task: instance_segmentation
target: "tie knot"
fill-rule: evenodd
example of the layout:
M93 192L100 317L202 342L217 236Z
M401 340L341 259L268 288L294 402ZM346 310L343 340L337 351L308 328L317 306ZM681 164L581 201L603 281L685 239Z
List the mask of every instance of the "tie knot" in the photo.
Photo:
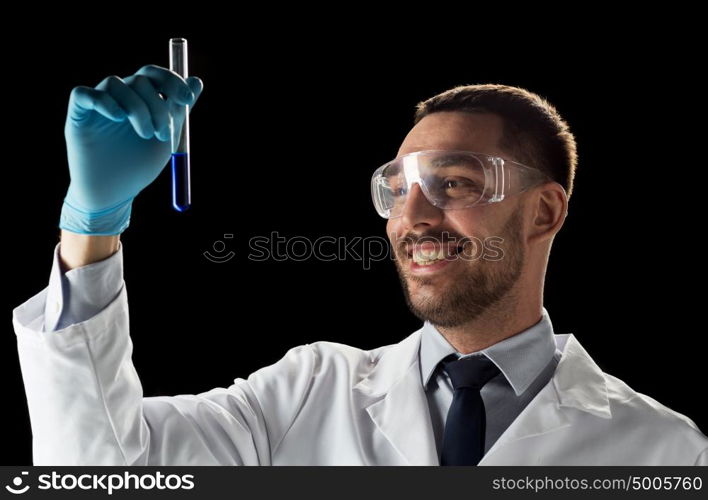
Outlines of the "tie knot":
M444 371L445 370L450 378L454 389L466 387L480 390L487 382L500 373L499 368L485 355L479 356L470 356L465 358L444 360L442 362Z

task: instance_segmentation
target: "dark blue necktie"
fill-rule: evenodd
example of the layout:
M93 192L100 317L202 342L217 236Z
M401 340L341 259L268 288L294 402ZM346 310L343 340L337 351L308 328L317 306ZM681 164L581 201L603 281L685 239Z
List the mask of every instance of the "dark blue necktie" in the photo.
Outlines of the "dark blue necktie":
M477 465L484 455L486 423L485 408L480 392L481 388L492 378L501 372L494 363L484 355L455 359L454 354L441 361L443 368L450 377L454 391L453 399L446 420L441 457L441 465Z

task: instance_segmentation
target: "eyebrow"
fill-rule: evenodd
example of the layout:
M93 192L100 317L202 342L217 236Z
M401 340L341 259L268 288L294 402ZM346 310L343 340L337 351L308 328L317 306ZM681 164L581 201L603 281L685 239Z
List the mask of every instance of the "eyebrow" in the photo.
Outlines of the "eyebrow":
M385 174L388 175L393 175L398 174L401 170L400 162L394 160L394 163L392 163L387 167L384 170Z
M436 157L429 161L432 167L437 167L454 166L460 164L471 165L475 165L479 163L478 160L472 160L469 156L460 154L448 155L440 157ZM387 176L388 175L398 174L401 170L400 162L393 160L391 164L386 169Z
M473 165L478 163L478 161L474 160L467 156L457 154L459 155L448 155L441 157L437 157L432 160L430 164L434 167L438 167L453 166L459 164Z

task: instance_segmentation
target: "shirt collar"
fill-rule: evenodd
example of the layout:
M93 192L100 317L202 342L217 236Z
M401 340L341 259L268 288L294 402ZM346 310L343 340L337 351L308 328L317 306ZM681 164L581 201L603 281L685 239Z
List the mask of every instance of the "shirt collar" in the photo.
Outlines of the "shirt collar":
M423 326L419 356L423 385L427 390L427 385L440 361L450 354L455 354L460 357L484 354L496 364L514 390L516 395L521 395L536 378L551 360L556 350L556 346L552 324L547 310L542 306L542 317L539 322L525 330L501 341L478 352L467 355L461 355L430 322L426 321Z

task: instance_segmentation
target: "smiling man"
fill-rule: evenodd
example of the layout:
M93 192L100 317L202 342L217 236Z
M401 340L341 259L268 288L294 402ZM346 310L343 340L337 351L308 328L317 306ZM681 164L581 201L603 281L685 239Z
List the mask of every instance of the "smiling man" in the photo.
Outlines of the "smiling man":
M552 242L566 219L577 159L574 137L551 103L522 88L490 84L457 87L418 104L414 123L394 159L372 172L371 190L375 209L386 221L406 302L423 325L398 343L366 350L332 341L320 341L293 347L280 360L230 384L196 395L145 397L132 360L127 296L119 234L128 226L125 211L86 219L76 210L61 219L62 239L56 248L49 286L12 311L32 426L34 465L708 465L708 439L692 421L601 370L573 334L554 334L548 311L543 306L543 283ZM77 113L95 113L72 133L90 133L91 141L77 140L73 150L74 165L88 180L105 179L96 185L88 181L75 188L85 199L96 199L94 190L118 200L107 178L137 176L128 185L143 188L164 164L156 137L135 128L149 122L124 119L106 94L113 94L128 116L162 109L146 82L175 96L184 84L156 65L141 69L144 78L112 82L110 88L87 92ZM146 152L135 172L104 168L90 157L95 144L115 162L129 149ZM202 84L192 81L197 96Z
M419 183L413 184L405 202L397 201L401 206L396 217L388 219L387 231L396 253L396 264L408 305L416 316L435 325L459 352L469 353L483 349L517 333L538 322L541 314L544 273L553 237L562 226L567 210L566 190L558 183L550 181L534 191L513 194L500 203L483 204L484 172L495 172L480 166L482 180L475 178L480 189L467 191L472 194L472 205L446 210L430 204ZM448 111L432 112L428 111L409 132L399 150L398 157L426 150L446 150L479 152L514 161L499 145L503 142L504 121L498 114ZM435 182L447 182L451 199L458 192L465 196L464 188L448 186L451 180L459 183L461 163L474 175L474 168L485 159L470 158L451 159L444 166L450 179L440 176ZM418 260L426 248L431 252L447 246L447 237L455 242L468 241L467 246L478 247L434 264L422 263ZM494 236L499 237L503 258L486 259L485 242ZM575 165L573 142L557 143L567 148L566 178L570 176Z
M556 346L548 312L542 307L544 277L553 238L564 223L577 160L574 138L551 104L521 89L492 85L455 88L418 105L414 126L405 138L395 159L379 168L372 179L373 198L379 214L388 219L387 232L394 250L395 261L408 307L423 323L420 353L421 370L442 465L477 464L526 406L550 380L562 354ZM462 366L456 381L447 362L458 358L480 366ZM479 371L489 370L488 379L479 380ZM500 252L487 253L490 240ZM515 161L521 156L529 165ZM532 165L545 165L545 171Z

